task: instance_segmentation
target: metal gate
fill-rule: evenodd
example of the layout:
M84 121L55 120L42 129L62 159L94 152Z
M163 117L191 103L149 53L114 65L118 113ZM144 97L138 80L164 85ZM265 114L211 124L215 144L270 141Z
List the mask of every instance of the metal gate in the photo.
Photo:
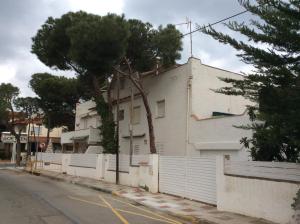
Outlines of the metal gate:
M189 157L167 156L160 156L159 169L159 188L160 192L176 195L190 199L196 200L212 204L216 204L216 157Z

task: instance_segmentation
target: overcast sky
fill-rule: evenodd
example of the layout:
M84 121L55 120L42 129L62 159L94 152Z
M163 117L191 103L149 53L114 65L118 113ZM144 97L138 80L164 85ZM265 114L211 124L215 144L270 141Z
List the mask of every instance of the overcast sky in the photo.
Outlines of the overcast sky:
M34 95L28 86L31 75L37 72L48 72L59 75L74 76L71 72L52 71L41 63L34 55L30 53L31 45L31 39L49 16L58 17L67 12L82 10L95 14L104 15L110 12L121 14L124 13L127 18L135 18L150 22L156 26L170 23L175 24L181 23L186 21L186 17L190 18L194 24L192 28L195 28L195 24L203 25L211 23L228 16L243 11L237 0L211 0L207 1L193 0L83 0L0 0L0 82L12 83L20 88L22 96L30 96ZM237 52L230 47L221 44L210 37L198 32L193 34L193 53L194 57L200 58L203 63L237 72L247 72L251 68L241 62L235 55ZM189 37L184 37L184 48L182 52L182 59L178 62L186 62L189 56ZM248 22L250 16L248 13L235 18L235 20ZM230 32L221 24L214 27L219 30ZM182 33L188 33L187 26L178 26Z

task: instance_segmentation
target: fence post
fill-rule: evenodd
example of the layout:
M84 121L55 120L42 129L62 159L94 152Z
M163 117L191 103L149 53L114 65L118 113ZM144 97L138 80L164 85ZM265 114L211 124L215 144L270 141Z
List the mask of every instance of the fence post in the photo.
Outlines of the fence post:
M217 156L216 157L216 190L217 190L216 194L217 204L217 208L221 210L222 208L223 196L225 188L225 177L224 173L225 167L225 160L228 158L224 155L219 155Z
M96 173L96 179L103 179L104 177L105 161L104 154L98 154L97 157Z

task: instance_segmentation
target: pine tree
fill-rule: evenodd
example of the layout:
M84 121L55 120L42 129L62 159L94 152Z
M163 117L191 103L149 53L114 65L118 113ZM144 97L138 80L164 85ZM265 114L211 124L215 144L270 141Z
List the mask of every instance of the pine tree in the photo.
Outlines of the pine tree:
M252 138L244 138L240 141L249 149L254 160L300 162L300 156L300 47L300 0L294 0L285 1L281 0L256 0L255 2L247 0L239 0L240 4L247 10L254 15L256 19L250 20L249 24L234 22L229 22L226 26L233 31L237 32L248 38L247 41L238 40L226 34L220 33L211 27L202 31L222 43L230 45L240 52L237 56L244 62L253 65L254 70L251 74L247 74L243 80L223 79L223 81L233 86L222 88L216 91L228 95L240 95L254 102L254 106L250 106L248 111L250 118L253 122L251 125L241 128L253 129L253 134Z

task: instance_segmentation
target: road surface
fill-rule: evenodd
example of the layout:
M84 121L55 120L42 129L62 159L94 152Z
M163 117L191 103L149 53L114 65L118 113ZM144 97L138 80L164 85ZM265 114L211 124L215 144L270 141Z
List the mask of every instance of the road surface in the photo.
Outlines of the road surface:
M168 223L172 224L187 223L162 213L137 205L131 203L125 199L71 184L59 182L42 177L30 175L26 173L18 171L0 169L0 224L70 224L68 223L97 224L163 224Z

